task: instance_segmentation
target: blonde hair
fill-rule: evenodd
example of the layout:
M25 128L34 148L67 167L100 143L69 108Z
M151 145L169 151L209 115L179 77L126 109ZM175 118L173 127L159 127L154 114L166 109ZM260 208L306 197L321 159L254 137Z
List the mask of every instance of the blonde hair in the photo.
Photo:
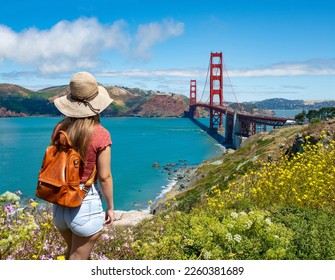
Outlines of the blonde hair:
M54 139L56 131L62 130L66 131L69 137L74 148L80 155L85 165L86 159L86 155L89 144L94 130L94 126L100 123L100 116L98 115L92 116L94 117L78 118L66 117L56 126L51 139L52 144L54 144Z

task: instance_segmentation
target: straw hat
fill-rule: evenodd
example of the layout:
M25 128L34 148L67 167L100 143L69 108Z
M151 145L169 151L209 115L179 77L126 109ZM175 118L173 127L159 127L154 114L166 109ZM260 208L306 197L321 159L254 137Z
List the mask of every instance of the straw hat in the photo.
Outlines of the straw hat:
M114 101L110 97L107 91L104 87L98 85L97 81L90 73L86 72L77 72L72 78L69 85L70 89L70 93L54 100L54 104L60 112L69 117L80 118L88 117L93 116L99 114L110 105Z

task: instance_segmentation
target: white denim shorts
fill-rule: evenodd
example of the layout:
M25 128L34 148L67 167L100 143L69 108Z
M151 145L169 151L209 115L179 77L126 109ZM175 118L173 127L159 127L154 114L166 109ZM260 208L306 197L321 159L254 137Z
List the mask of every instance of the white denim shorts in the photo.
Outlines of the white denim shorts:
M94 183L90 188L81 205L81 206L73 208L65 207L54 204L53 207L53 216L55 225L59 231L64 231L71 230L75 234L82 237L87 237L93 235L98 232L103 228L104 222L104 214L103 210L102 205L101 195L99 187Z

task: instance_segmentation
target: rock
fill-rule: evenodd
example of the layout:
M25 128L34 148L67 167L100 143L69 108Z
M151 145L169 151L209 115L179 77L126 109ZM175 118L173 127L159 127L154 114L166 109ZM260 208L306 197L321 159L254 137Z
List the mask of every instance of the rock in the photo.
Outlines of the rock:
M177 174L177 180L180 180L184 178L186 176L183 174Z
M179 187L179 190L182 190L186 188L185 184L181 183Z
M281 149L285 148L286 144L284 143L280 143L279 146L280 150Z
M113 225L116 226L126 226L124 227L130 226L134 226L141 222L145 219L150 219L154 216L148 212L150 211L142 210L132 210L128 211L116 210L114 212L116 220L114 221Z
M232 154L236 152L236 150L229 148L227 149L226 150L227 155L228 154Z
M209 163L211 164L209 165L222 165L223 163L223 161L221 160L217 160Z

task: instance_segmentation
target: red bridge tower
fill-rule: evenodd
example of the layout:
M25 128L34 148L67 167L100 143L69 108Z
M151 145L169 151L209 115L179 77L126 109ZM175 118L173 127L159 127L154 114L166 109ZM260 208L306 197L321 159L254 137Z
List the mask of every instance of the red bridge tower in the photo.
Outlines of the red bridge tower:
M189 105L191 106L196 104L196 95L197 91L196 86L196 80L190 80L190 101Z
M210 62L210 106L216 105L217 106L223 106L223 91L222 56L222 52L218 53L211 53ZM222 112L216 111L214 109L210 109L210 129L213 130L223 131L222 120Z

